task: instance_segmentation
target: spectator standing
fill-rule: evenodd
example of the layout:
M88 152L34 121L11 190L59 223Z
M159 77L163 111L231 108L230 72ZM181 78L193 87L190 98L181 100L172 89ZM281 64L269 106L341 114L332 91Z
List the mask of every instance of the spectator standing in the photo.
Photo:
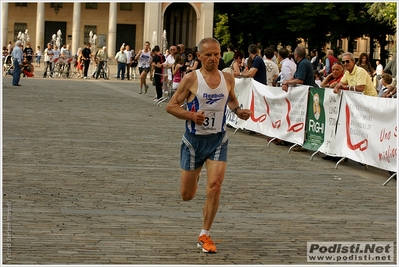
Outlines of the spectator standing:
M77 66L78 78L83 78L83 74L84 64L85 61L83 56L82 51L81 49L78 50L77 61Z
M89 67L92 54L90 49L91 45L90 43L87 43L85 48L82 50L82 54L84 63L84 72L83 70L84 79L85 79L89 78L87 76Z
M231 43L227 48L227 52L224 52L223 55L223 59L227 66L230 66L232 59L233 61L234 53L234 47Z
M136 75L137 71L138 62L136 58L136 55L135 50L131 50L132 57L131 58L131 63L130 68L131 66L131 72L129 73L133 74L133 79L136 79Z
M181 81L183 75L182 74L183 59L181 58L180 54L177 54L175 57L175 62L172 67L173 80L172 87L173 92L176 91Z
M145 95L147 92L149 87L146 83L146 77L150 70L151 60L151 55L150 42L146 41L143 49L139 51L139 52L136 56L136 60L138 60L138 64L140 77L140 85L139 94L142 94L142 88L144 84L145 90Z
M388 63L386 67L384 68L384 72L388 70L391 71L393 79L392 83L391 83L390 87L395 88L396 88L396 81L397 77L396 78L397 73L396 69L397 67L397 63L396 65L397 60L396 57L396 53L394 53L392 58ZM395 94L392 94L396 96L396 89L395 90ZM391 93L390 91L389 93Z
M298 45L294 52L294 56L295 60L297 63L297 68L292 79L282 81L282 90L283 90L287 92L290 85L294 85L299 84L306 85L314 87L315 83L313 67L311 63L306 57L306 52L304 47L300 45Z
M380 62L380 61L377 60L376 63L376 68L375 72L377 80L380 80L382 73L383 75L383 70L384 70L383 66Z
M127 80L131 80L131 65L132 53L130 49L130 46L128 45L127 44L125 48L126 58L126 76Z
M166 82L168 87L169 89L172 85L173 78L172 67L175 62L175 57L178 53L177 52L177 47L172 45L169 49L170 54L165 58L164 68L167 70L167 78L165 82Z
M279 70L278 66L272 59L274 55L274 53L273 49L269 47L265 49L265 57L264 62L266 67L267 75L267 85L270 86L275 86L275 81L277 78L279 74Z
M51 42L50 44L49 42L47 45L47 47L44 51L44 56L45 68L43 76L43 78L45 78L47 77L47 73L49 70L49 77L52 78L52 73L53 75L52 68L52 58L54 55Z
M98 79L100 73L102 68L103 68L104 64L108 59L108 55L106 46L104 46L96 53L97 63L97 69L95 79ZM109 78L104 76L104 79L109 79Z
M312 50L310 55L311 57L310 63L311 62L313 66L313 70L318 70L319 58L317 56L317 52L316 50Z
M127 58L127 54L124 52L125 48L126 47L122 46L121 45L120 50L115 56L115 59L117 63L117 77L118 81L119 79L124 80L125 75Z
M397 74L396 72L397 66L396 61L397 61L396 57L396 53L395 53L390 61L389 61L384 69L384 71L389 70L391 71L393 79L394 78L395 78Z
M297 68L297 66L289 57L289 51L285 48L281 48L278 52L278 59L281 64L281 70L277 80L281 83L286 80L291 80Z
M187 53L187 56L186 69L185 73L189 73L190 72L197 69L198 63L195 59L194 55L195 54L191 51ZM173 70L172 71L173 73Z
M233 59L234 59L232 66L233 72L233 76L235 77L239 77L240 75L244 70L243 58L244 58L243 54L239 51L235 52L234 55Z
M342 57L342 61L346 68L345 73L341 80L334 88L334 93L340 93L341 89L345 90L362 92L365 95L373 96L377 96L377 92L371 79L369 75L365 69L359 67L355 64L355 60L353 54L349 52L345 52Z
M41 50L40 46L37 46L36 53L35 52L36 59L36 63L35 67L40 67L41 56L42 56Z
M53 53L52 64L52 73L54 73L54 70L56 66L58 60L60 56L60 51L56 45L54 45Z
M339 61L334 55L334 51L332 50L328 50L327 55L325 62L325 68L324 75L325 77L332 72L332 67L334 63Z
M359 57L359 59L356 65L366 70L370 77L372 77L374 72L375 72L370 63L368 55L365 53L361 53Z
M22 42L20 41L16 41L15 46L12 50L11 54L13 59L14 72L13 74L12 85L15 86L21 86L19 83L20 79L22 63L23 59Z
M245 78L253 78L260 83L266 85L267 83L266 71L266 67L264 62L260 56L258 54L258 46L255 44L251 44L248 48L248 50L249 54L252 59L252 64L251 68L247 71L243 72L239 75Z
M154 81L156 89L157 99L159 99L163 97L163 92L162 88L163 82L163 64L165 61L165 59L163 55L160 51L160 47L157 45L153 48L154 54L151 65L154 67Z
M181 56L184 60L185 62L187 58L185 52L185 46L182 44L178 44L177 46L177 50L180 54Z
M69 62L68 61L72 56L71 46L72 45L68 44L61 50L61 57L65 58L67 61L65 64L66 64L66 73L67 77L69 77L70 67L71 63Z
M10 41L7 46L8 54L11 54L13 47L12 46L12 42Z
M66 49L66 45L64 43L60 49L60 54L62 55L64 50Z
M318 62L317 70L323 73L325 73L325 65L323 64L323 60L321 59L319 59L319 64Z
M23 53L26 58L28 62L28 63L32 63L32 60L34 53L33 49L31 48L31 44L29 41L23 51Z

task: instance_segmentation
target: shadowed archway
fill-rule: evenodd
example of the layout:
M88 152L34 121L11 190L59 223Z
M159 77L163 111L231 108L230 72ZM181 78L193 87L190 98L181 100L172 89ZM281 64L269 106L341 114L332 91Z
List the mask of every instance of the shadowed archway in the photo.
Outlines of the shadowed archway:
M186 48L190 47L191 48L196 46L196 34L197 20L196 13L194 9L190 4L184 3L173 3L167 7L164 16L164 28L167 33L167 40L169 45L176 45L180 43L184 44Z

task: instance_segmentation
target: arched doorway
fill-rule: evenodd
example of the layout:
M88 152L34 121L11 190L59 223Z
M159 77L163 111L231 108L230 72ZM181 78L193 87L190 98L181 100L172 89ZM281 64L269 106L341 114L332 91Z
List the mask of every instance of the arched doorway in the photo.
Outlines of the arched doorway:
M194 9L190 4L184 3L173 3L167 7L164 16L164 28L167 34L167 39L169 46L176 45L180 43L184 44L186 48L192 48L198 45L196 43L196 38L197 18L196 13Z

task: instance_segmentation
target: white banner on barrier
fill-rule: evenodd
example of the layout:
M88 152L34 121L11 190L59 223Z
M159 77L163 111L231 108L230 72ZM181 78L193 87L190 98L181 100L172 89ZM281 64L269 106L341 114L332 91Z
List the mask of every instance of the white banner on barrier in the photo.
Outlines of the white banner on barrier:
M343 157L341 149L337 149L336 140L336 129L338 118L341 98L341 94L335 94L332 89L326 88L324 92L324 99L323 104L325 117L324 141L318 150L323 153L333 156L338 156Z
M343 91L340 113L338 123L336 143L337 149L342 151L345 156L356 161L372 166L397 172L397 113L397 99L372 97Z
M249 109L250 102L249 95L250 97L251 79L241 79L235 78L235 93L241 108ZM246 121L239 119L234 113L230 112L229 111L229 115L227 117L227 123L232 126L239 129L245 129L246 127Z
M288 92L283 91L280 87L274 87L266 86L252 79L236 79L236 86L235 88L238 99L244 108L248 108L252 110L252 116L244 123L240 123L241 120L235 121L230 117L229 124L237 128L243 128L260 133L267 136L274 137L301 145L303 145L307 104L308 86L298 86L293 88Z

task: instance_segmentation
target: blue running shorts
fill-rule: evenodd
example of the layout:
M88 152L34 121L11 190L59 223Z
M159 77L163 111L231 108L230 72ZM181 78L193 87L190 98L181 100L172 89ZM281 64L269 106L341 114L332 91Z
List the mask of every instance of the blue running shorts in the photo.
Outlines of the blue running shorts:
M216 161L227 161L227 157L228 139L227 132L208 135L197 135L185 132L182 138L182 141L180 157L180 165L182 169L187 170L194 170L202 166L205 162L208 159Z

